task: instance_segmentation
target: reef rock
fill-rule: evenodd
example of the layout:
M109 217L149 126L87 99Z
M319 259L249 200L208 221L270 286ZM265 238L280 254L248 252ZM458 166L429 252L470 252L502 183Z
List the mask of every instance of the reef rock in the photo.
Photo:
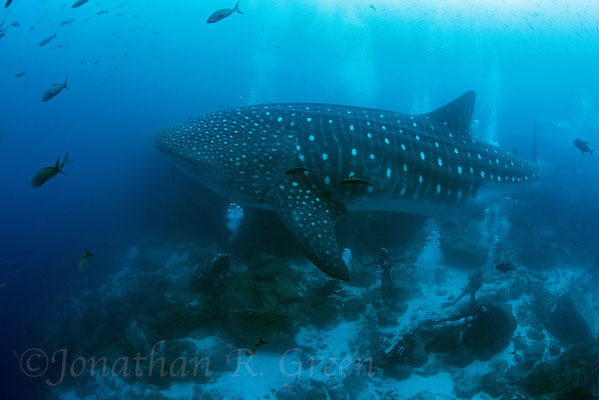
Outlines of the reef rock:
M592 340L592 333L589 325L583 317L568 294L566 294L560 297L550 314L547 326L548 330L557 338L565 342L572 344L584 343Z
M480 314L464 332L463 339L463 344L470 349L475 357L480 360L489 360L493 355L502 351L510 344L511 338L517 326L516 320L512 314L511 307L504 305L488 305L486 311Z

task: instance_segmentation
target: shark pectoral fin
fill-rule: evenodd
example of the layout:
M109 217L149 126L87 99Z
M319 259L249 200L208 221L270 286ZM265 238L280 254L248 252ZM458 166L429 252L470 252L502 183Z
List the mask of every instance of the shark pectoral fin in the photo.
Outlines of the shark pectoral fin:
M335 221L337 217L345 212L345 207L305 187L298 181L291 179L286 179L284 183L272 190L266 197L266 201L272 206L294 238L303 248L308 258L322 271L331 277L344 280L350 280L349 271L343 260L337 242L335 232Z

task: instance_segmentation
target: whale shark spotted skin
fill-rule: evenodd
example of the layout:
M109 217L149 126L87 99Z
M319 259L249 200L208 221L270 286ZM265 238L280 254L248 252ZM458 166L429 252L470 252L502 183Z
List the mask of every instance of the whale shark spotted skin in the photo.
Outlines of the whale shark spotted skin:
M272 104L251 106L213 113L189 122L172 126L157 133L154 141L158 149L176 158L205 185L229 198L252 206L274 209L313 263L330 277L348 280L351 276L341 256L335 234L335 220L349 210L389 211L419 214L447 220L455 220L505 194L505 190L517 184L536 180L540 173L535 165L522 161L515 155L503 151L494 145L476 140L469 133L476 94L471 91L429 114L409 115L374 109L324 104Z

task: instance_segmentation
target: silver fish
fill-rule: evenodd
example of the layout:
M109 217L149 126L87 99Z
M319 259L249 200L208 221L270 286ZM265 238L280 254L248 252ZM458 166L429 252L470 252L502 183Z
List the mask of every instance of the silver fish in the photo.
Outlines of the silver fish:
M63 89L67 89L68 90L67 84L68 80L68 75L63 83L61 84L54 84L47 89L43 94L41 98L42 102L46 102L52 99L60 93Z
M86 249L86 254L82 257L81 258L78 263L78 271L81 272L86 268L89 262L90 258L90 257L94 256L90 251Z
M231 15L232 13L236 12L242 14L244 13L240 11L239 7L239 2L237 2L234 8L227 8L218 10L211 14L207 21L207 23L215 23Z

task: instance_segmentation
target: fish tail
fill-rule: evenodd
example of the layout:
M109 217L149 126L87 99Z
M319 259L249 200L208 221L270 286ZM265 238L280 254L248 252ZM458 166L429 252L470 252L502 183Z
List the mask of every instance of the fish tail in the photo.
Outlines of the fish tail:
M67 86L69 75L67 75L63 84L63 88L69 90L69 88Z
M63 166L60 163L60 155L57 159L54 169L55 168L59 173L64 174L61 168Z
M86 256L91 257L89 256L94 256L94 254L92 254L87 248L86 250Z
M243 13L239 8L239 1L238 1L233 9L235 11L241 14L243 14Z
M75 161L69 158L69 152L67 151L63 160L61 164L61 169L63 168L65 164L72 163Z

